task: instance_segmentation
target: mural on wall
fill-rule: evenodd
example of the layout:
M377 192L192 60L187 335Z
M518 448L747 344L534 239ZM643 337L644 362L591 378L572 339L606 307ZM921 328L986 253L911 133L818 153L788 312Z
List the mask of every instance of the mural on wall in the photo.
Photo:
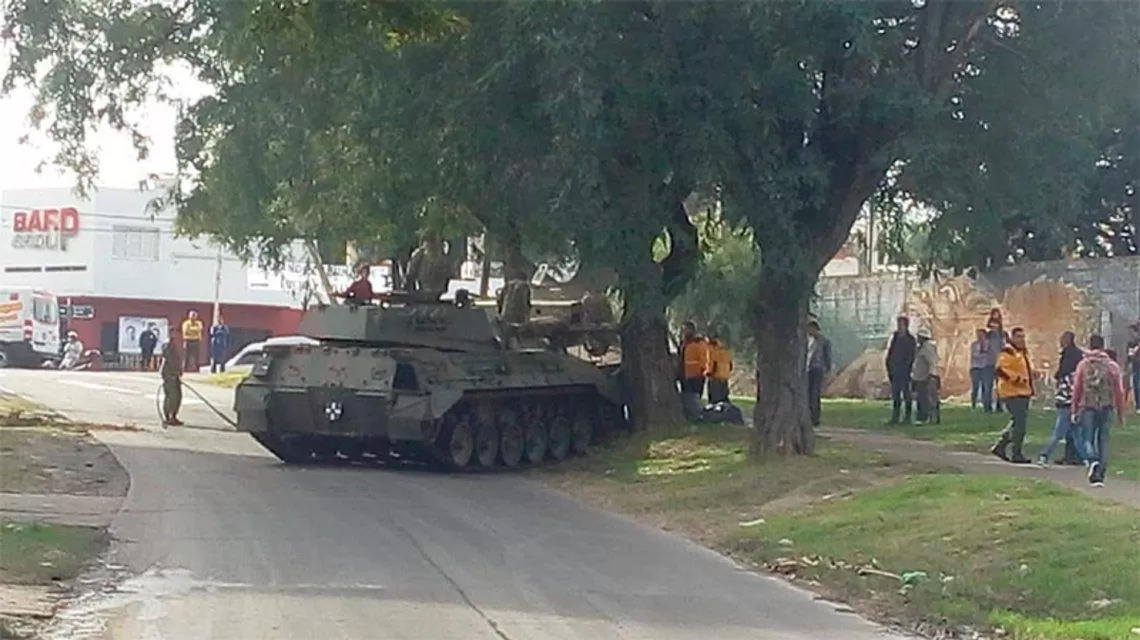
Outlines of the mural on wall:
M929 327L938 346L944 397L968 396L970 389L970 347L977 329L983 327L991 310L1000 309L1006 331L1017 326L1025 327L1031 357L1039 374L1047 378L1056 363L1059 336L1063 331L1072 330L1080 337L1087 336L1099 327L1100 309L1089 291L1056 277L1041 274L1033 280L1010 286L1002 290L992 290L982 282L963 276L922 281L906 280L899 307L891 315L905 314L910 317L912 333L922 327ZM868 346L853 360L838 370L827 390L827 395L835 397L889 398L889 384L886 378L885 356L892 324L881 328L881 340L878 345ZM841 311L833 321L837 324L844 324Z

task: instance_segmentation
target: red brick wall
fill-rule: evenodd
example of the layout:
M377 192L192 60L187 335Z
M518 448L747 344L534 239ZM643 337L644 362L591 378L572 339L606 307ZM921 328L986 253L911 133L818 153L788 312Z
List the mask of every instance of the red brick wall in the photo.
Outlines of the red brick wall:
M77 332L81 341L89 348L100 348L104 323L113 323L117 329L119 316L130 316L167 318L171 326L179 325L191 309L197 310L202 321L208 326L212 318L212 304L165 300L136 300L132 299L72 296L70 300L73 305L91 305L94 309L94 318L69 320L69 329ZM302 312L298 309L257 305L222 304L220 313L235 335L234 352L241 347L240 338L241 330L266 332L273 336L291 335L297 332ZM205 343L202 347L201 362L206 363ZM61 297L60 304L66 304L67 298Z

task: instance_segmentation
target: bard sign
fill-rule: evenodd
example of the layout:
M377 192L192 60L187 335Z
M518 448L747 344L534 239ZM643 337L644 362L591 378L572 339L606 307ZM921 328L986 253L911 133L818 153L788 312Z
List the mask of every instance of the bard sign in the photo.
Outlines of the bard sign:
M78 233L80 224L78 211L72 207L35 209L29 211L16 211L13 216L13 234L12 247L19 249L36 249L66 251L68 241Z

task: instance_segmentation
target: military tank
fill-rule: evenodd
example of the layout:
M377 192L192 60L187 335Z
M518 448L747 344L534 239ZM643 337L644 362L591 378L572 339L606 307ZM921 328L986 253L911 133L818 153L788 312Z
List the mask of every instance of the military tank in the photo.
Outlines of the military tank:
M406 460L439 464L454 470L535 465L585 453L592 444L627 426L620 382L612 367L569 356L566 348L617 333L614 327L560 320L506 325L474 305L420 300L395 293L381 304L312 307L303 317L299 333L317 339L319 344L270 346L235 391L234 404L238 430L246 432L286 464L301 464L328 460Z

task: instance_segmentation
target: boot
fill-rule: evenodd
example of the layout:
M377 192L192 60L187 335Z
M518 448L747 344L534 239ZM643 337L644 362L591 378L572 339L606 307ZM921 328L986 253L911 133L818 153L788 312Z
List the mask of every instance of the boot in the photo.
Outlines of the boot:
M1007 436L1003 435L990 449L991 454L1004 461L1008 461L1010 460L1007 454L1006 450L1011 441Z

